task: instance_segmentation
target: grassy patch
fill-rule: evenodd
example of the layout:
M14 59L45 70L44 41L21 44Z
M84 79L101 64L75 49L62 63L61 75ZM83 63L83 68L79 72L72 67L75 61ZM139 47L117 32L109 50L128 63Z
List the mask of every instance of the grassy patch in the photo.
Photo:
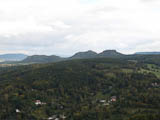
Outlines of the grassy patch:
M153 64L147 64L146 68L142 68L137 72L144 73L151 73L155 74L159 79L160 77L160 67Z
M121 68L122 72L127 73L132 73L134 71L131 69L122 69Z
M105 73L105 77L112 78L116 78L116 75L113 73Z

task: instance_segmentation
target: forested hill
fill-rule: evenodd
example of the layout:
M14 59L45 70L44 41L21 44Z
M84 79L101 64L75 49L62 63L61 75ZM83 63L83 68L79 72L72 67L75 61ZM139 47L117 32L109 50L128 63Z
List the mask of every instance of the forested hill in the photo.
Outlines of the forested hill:
M37 55L29 56L21 62L24 63L46 63L57 62L67 60L79 59L100 58L119 58L124 57L126 56L120 53L115 50L106 50L100 53L99 54L93 51L89 50L90 51L83 52L79 52L70 57L64 58L57 56L53 55L51 56L41 55Z
M65 58L53 55L51 56L41 55L37 55L29 56L25 59L18 63L15 64L26 64L41 63L50 63L64 61L78 59L85 59L102 58L113 58L131 60L148 61L153 61L155 62L156 60L159 65L160 55L158 54L152 54L152 51L151 54L135 53L137 54L126 55L116 51L117 50L106 50L100 53L97 53L93 51L89 50L90 51L83 52L79 52L70 57L67 57ZM8 64L12 64L12 63L10 63ZM16 63L13 63L14 64Z
M32 55L34 56L29 56L21 62L28 63L47 63L54 62L58 62L63 60L64 59L58 56L52 55L53 56L39 55Z
M159 105L160 97L160 67L156 64L131 60L126 60L106 58L101 58L97 59L75 60L55 63L49 64L44 64L40 65L38 64L26 66L20 66L1 73L0 78L0 120L40 120L53 119L80 120L158 120L160 117L160 103Z

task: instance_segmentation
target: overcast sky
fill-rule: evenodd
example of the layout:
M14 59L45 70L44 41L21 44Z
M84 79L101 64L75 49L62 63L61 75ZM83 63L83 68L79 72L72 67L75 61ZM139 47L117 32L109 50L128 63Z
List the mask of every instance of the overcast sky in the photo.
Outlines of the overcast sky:
M36 54L45 54L50 55L52 54L64 56L68 56L78 51L95 50L93 51L100 52L107 49L115 49L123 53L133 53L139 51L160 51L160 0L0 0L0 54L7 53L23 53L31 55Z

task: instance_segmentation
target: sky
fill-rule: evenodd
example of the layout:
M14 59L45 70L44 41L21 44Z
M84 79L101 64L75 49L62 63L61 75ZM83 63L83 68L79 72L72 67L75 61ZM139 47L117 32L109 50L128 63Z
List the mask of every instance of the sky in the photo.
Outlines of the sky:
M160 51L160 0L0 0L0 54L11 53L24 53L29 55L40 54L52 55L69 56L79 51L83 51L92 50L97 52L101 52L108 49L115 49L120 52L127 54L131 54L135 52L152 51Z

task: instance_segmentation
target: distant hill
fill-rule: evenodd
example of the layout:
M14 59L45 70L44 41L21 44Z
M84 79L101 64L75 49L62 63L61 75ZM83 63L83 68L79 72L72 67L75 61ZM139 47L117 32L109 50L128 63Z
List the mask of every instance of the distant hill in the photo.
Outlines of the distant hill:
M52 55L53 56L39 55L35 55L33 56L29 56L21 62L30 63L43 63L56 62L61 61L64 59L58 56Z
M144 57L146 58L144 59L148 59L147 56L148 55L152 55L151 58L154 57L159 57L156 55L160 55L160 52L136 52L136 53L131 55L127 55L120 53L115 50L106 50L100 53L99 54L91 50L83 52L79 52L70 57L66 58L64 58L54 55L50 56L44 55L38 55L28 56L24 54L8 54L0 55L0 63L8 61L6 62L14 61L12 62L17 61L21 61L23 63L44 63L57 62L67 60L78 59L82 59L99 58L127 58L134 59L138 57L138 59L140 59Z
M115 50L106 50L101 53L97 55L99 56L97 57L122 57L126 55L120 53Z
M81 59L94 58L96 57L97 53L93 51L88 51L86 52L79 52L74 55L73 56L68 58L64 58L57 56L53 55L51 56L41 55L37 55L29 56L21 62L26 63L44 63L57 62L65 60L77 59Z
M134 54L130 55L126 55L116 51L117 50L106 50L100 53L99 54L91 50L83 52L79 52L70 57L66 58L64 58L54 55L50 56L44 55L39 55L27 56L23 54L10 54L0 55L0 62L11 61L22 61L19 63L46 63L57 62L67 60L78 59L82 59L99 58L119 58L130 59L130 60L134 59L138 59L142 61L147 61L151 59L155 60L154 61L159 59L160 52L138 52Z
M106 50L101 53L97 54L97 53L91 50L83 52L79 52L70 57L66 58L62 58L58 56L52 55L53 56L39 55L30 56L23 60L22 62L27 63L44 63L57 62L66 60L79 59L84 59L97 58L104 57L104 58L106 57L111 58L122 57L126 56L120 53L115 50Z
M106 50L101 53L97 54L96 52L90 50L90 51L83 52L79 52L72 56L71 58L74 59L81 59L92 58L107 57L113 58L118 57L124 57L125 55L120 53L115 50Z
M160 52L137 52L134 54L143 55L160 55Z
M20 61L26 58L28 56L24 54L2 54L4 55L0 55L0 62L9 61Z
M89 50L90 51L83 52L79 52L72 56L71 59L82 59L91 58L95 58L98 54L96 52Z

